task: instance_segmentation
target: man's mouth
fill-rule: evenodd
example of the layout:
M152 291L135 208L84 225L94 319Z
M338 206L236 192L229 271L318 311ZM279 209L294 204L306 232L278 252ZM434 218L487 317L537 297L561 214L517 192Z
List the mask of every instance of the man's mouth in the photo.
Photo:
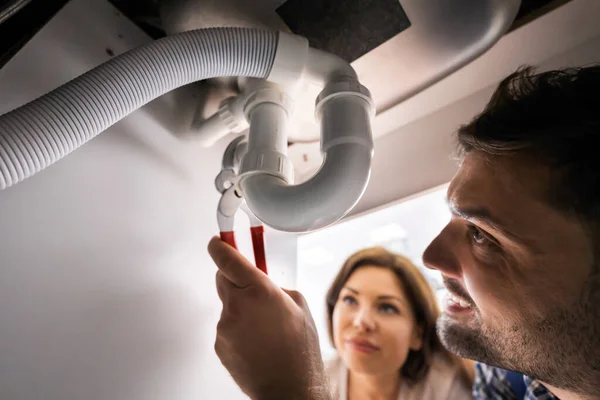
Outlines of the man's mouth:
M472 305L467 301L449 292L446 297L445 308L446 312L451 315L456 315L468 313L472 312Z
M448 303L453 306L458 306L462 308L471 308L471 306L469 302L449 292L448 295Z
M468 297L465 290L460 284L460 283L455 280L444 277L444 285L447 289L447 293L445 305L446 311L453 314L462 313L472 311L473 307L473 302Z

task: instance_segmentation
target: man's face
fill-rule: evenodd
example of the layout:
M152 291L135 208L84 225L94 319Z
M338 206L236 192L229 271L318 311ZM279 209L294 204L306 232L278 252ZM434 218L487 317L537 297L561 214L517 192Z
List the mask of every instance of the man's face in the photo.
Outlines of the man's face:
M449 223L423 254L427 266L441 271L451 296L439 321L438 330L444 345L459 356L522 372L558 388L582 390L582 385L589 385L594 369L597 375L600 359L600 345L597 306L590 302L590 282L593 260L593 253L589 238L580 223L551 208L543 199L549 181L549 169L518 158L485 158L475 151L466 156L448 191L448 200L453 216ZM592 393L593 388L584 389L585 393Z

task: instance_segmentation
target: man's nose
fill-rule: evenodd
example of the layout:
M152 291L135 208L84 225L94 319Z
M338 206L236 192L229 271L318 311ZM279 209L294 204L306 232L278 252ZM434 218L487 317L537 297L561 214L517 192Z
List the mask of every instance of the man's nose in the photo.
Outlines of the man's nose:
M440 271L443 275L457 279L461 278L461 272L460 263L457 256L462 245L457 227L452 226L452 223L449 223L428 246L423 254L423 263L428 268Z
M363 331L370 332L375 330L376 324L375 319L371 310L367 307L361 307L356 313L354 317L353 324L355 327Z

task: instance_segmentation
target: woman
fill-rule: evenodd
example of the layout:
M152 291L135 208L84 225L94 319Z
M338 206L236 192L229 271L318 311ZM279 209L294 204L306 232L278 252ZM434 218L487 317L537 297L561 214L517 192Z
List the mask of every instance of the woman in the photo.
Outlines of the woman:
M434 293L417 267L406 258L388 251L383 248L377 247L359 251L346 260L327 293L327 309L329 336L338 353L338 358L326 364L334 399L343 400L448 400L472 398L470 375L462 361L443 348L436 334L435 324L439 311Z

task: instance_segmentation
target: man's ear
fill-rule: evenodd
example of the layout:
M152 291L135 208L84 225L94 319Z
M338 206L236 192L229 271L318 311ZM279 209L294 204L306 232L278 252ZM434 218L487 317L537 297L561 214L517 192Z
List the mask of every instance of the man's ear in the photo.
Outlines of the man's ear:
M412 333L409 349L414 351L418 351L422 349L423 343L423 328L420 326L415 326Z

